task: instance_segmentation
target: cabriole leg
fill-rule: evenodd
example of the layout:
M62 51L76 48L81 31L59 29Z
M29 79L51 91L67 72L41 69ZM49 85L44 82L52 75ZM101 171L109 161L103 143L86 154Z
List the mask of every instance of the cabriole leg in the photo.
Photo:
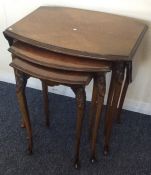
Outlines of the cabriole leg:
M48 91L48 87L46 83L42 80L42 85L43 97L44 105L45 119L46 126L49 127L49 106Z
M95 119L96 111L96 105L97 101L98 89L97 82L97 78L95 75L94 80L93 87L92 98L90 106L89 119L89 130L88 131L90 140L91 142L92 136L92 131Z
M120 63L122 64L116 65L116 66L114 70L113 70L111 82L111 86L109 92L107 108L105 119L104 139L104 155L107 155L109 151L109 144L112 128L113 122L117 113L117 107L120 95L122 85L124 77L124 64Z
M76 131L76 137L75 152L75 160L74 165L77 170L80 166L79 160L80 150L80 141L81 137L82 129L84 114L85 104L86 98L85 91L84 87L79 87L81 88L72 88L75 93L76 97L77 107L77 116Z
M19 107L22 115L23 121L24 121L27 132L28 138L28 149L29 153L32 153L32 148L33 144L32 139L32 131L30 121L28 109L27 104L25 93L25 89L27 81L27 76L23 73L20 71L16 69L14 69L16 81L16 92L18 100Z
M121 121L121 117L120 117L122 110L123 105L127 91L130 79L129 81L129 77L128 68L126 68L126 76L123 88L121 93L121 97L119 101L119 104L117 112L116 119L117 123L120 123Z
M105 115L105 119L104 134L104 155L107 155L108 153L108 145L106 143L106 138L108 130L108 128L110 128L111 123L112 125L112 119L111 115L113 107L112 106L112 101L114 94L115 77L115 72L113 70L112 74L110 86L108 96Z
M96 80L97 92L97 98L95 102L96 110L95 121L93 123L92 132L91 130L92 134L91 132L92 137L91 144L91 161L93 164L96 160L96 146L98 131L100 123L102 109L103 109L104 98L106 87L106 85L105 74L99 74L96 79L95 82Z

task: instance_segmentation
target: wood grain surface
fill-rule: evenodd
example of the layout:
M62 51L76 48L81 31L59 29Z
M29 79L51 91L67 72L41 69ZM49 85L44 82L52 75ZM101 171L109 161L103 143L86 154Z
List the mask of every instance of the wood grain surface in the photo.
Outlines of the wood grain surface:
M147 26L138 21L131 18L100 12L70 8L62 7L40 7L32 13L27 16L15 24L9 27L4 33L6 35L15 39L40 47L53 51L66 54L98 59L117 60L131 60L136 51L136 50L140 43L146 30L147 30Z
M37 64L50 68L54 68L62 70L80 71L89 72L97 72L104 71L106 72L111 70L111 63L109 62L101 61L97 60L85 59L73 56L71 56L63 54L59 54L43 49L27 44L17 41L9 48L9 51L15 55L16 55L21 58L26 60L27 61Z
M64 71L53 69L47 69L41 66L35 65L37 64L32 64L26 61L22 60L19 58L15 57L10 65L11 66L16 69L21 71L27 74L28 75L33 76L33 77L41 79L41 80L50 81L56 82L64 84L75 84L86 85L90 82L91 78L90 74L82 72L83 73L78 72L68 71Z

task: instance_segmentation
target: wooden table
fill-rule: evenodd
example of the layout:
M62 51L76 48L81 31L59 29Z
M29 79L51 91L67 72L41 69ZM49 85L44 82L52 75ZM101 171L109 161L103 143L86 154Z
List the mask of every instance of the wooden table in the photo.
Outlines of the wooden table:
M62 7L40 7L35 11L24 18L15 24L7 28L4 32L5 37L7 38L10 45L12 45L14 41L18 40L40 48L55 52L61 55L67 55L79 57L79 59L91 60L109 63L112 64L112 76L107 105L105 128L104 153L106 154L108 153L109 141L110 138L113 120L113 115L119 115L123 104L128 85L132 81L131 77L132 71L132 59L147 29L146 25L141 23L137 20L130 18L106 13L93 11L70 8ZM126 71L126 78L124 82L124 75ZM123 82L124 84L123 89L122 86Z

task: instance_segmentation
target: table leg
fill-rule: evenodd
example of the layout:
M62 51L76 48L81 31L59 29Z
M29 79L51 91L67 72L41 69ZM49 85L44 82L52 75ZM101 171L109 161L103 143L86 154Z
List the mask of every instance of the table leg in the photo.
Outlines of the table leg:
M119 103L119 104L117 111L116 120L119 124L121 120L120 116L122 111L122 109L123 105L127 91L129 83L129 78L128 69L126 69L126 76L123 88L121 93L121 97Z
M92 131L93 127L96 114L97 99L98 91L97 78L95 75L94 80L93 87L92 98L90 107L89 116L89 130L88 130L90 141L92 138Z
M99 127L100 123L102 108L103 108L104 98L106 88L106 84L105 75L104 73L99 75L98 75L95 80L96 81L95 83L97 87L96 86L96 91L93 91L96 93L97 90L97 99L95 101L96 110L95 113L96 114L95 117L95 121L93 122L93 126L91 132L92 132L91 134L92 138L91 143L91 161L93 164L96 160L96 144L98 132Z
M111 115L113 116L113 120L116 120L117 122L118 105L118 101L119 103L121 101L120 94L123 93L122 90L122 86L123 82L122 81L120 82L116 82L114 90L114 94L112 104L112 114Z
M115 73L116 72L112 71L111 81L109 89L108 97L107 102L105 116L105 124L104 128L105 126L104 131L104 140L106 140L107 130L110 126L108 125L111 125L112 121L111 115L112 109L112 101L114 94L114 88L115 80L114 82L115 78ZM104 152L105 156L107 151L108 154L108 147L106 146L106 142L108 141L104 141Z
M44 105L45 119L46 126L49 127L49 106L48 91L48 87L46 83L46 81L45 83L42 79L42 85L43 97Z
M25 74L20 71L16 69L14 69L16 81L16 92L18 100L19 106L23 119L24 122L27 130L28 140L28 149L29 153L32 153L32 148L33 144L32 137L32 130L30 122L29 114L27 104L25 93L25 89L27 81L27 78Z
M104 137L104 155L107 155L109 151L109 144L111 133L113 122L114 119L117 113L117 107L121 91L122 87L122 85L124 78L124 71L125 69L124 64L119 64L118 66L117 64L113 70L112 74L111 83L109 91L108 99L107 104L107 108L105 116L105 120Z
M77 116L76 131L76 139L75 154L75 160L74 165L77 170L80 166L79 160L80 150L80 144L82 129L83 120L84 116L84 112L85 106L86 96L84 87L79 87L81 88L72 88L76 96L77 106Z

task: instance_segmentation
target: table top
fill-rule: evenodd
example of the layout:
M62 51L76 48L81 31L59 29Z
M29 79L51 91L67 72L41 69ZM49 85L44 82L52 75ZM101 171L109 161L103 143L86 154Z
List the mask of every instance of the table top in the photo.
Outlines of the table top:
M92 76L90 73L82 72L68 71L64 71L56 69L45 68L36 64L31 63L21 59L19 57L15 57L10 65L11 66L16 69L21 71L22 72L26 73L26 74L39 79L43 80L47 82L48 80L48 82L50 81L54 83L58 83L64 85L88 85L92 78Z
M148 27L137 20L130 18L111 14L107 13L85 10L63 7L40 7L32 13L27 16L18 22L8 28L3 33L8 36L16 39L48 50L75 56L91 58L92 59L116 61L120 60L124 61L128 61L132 59Z

